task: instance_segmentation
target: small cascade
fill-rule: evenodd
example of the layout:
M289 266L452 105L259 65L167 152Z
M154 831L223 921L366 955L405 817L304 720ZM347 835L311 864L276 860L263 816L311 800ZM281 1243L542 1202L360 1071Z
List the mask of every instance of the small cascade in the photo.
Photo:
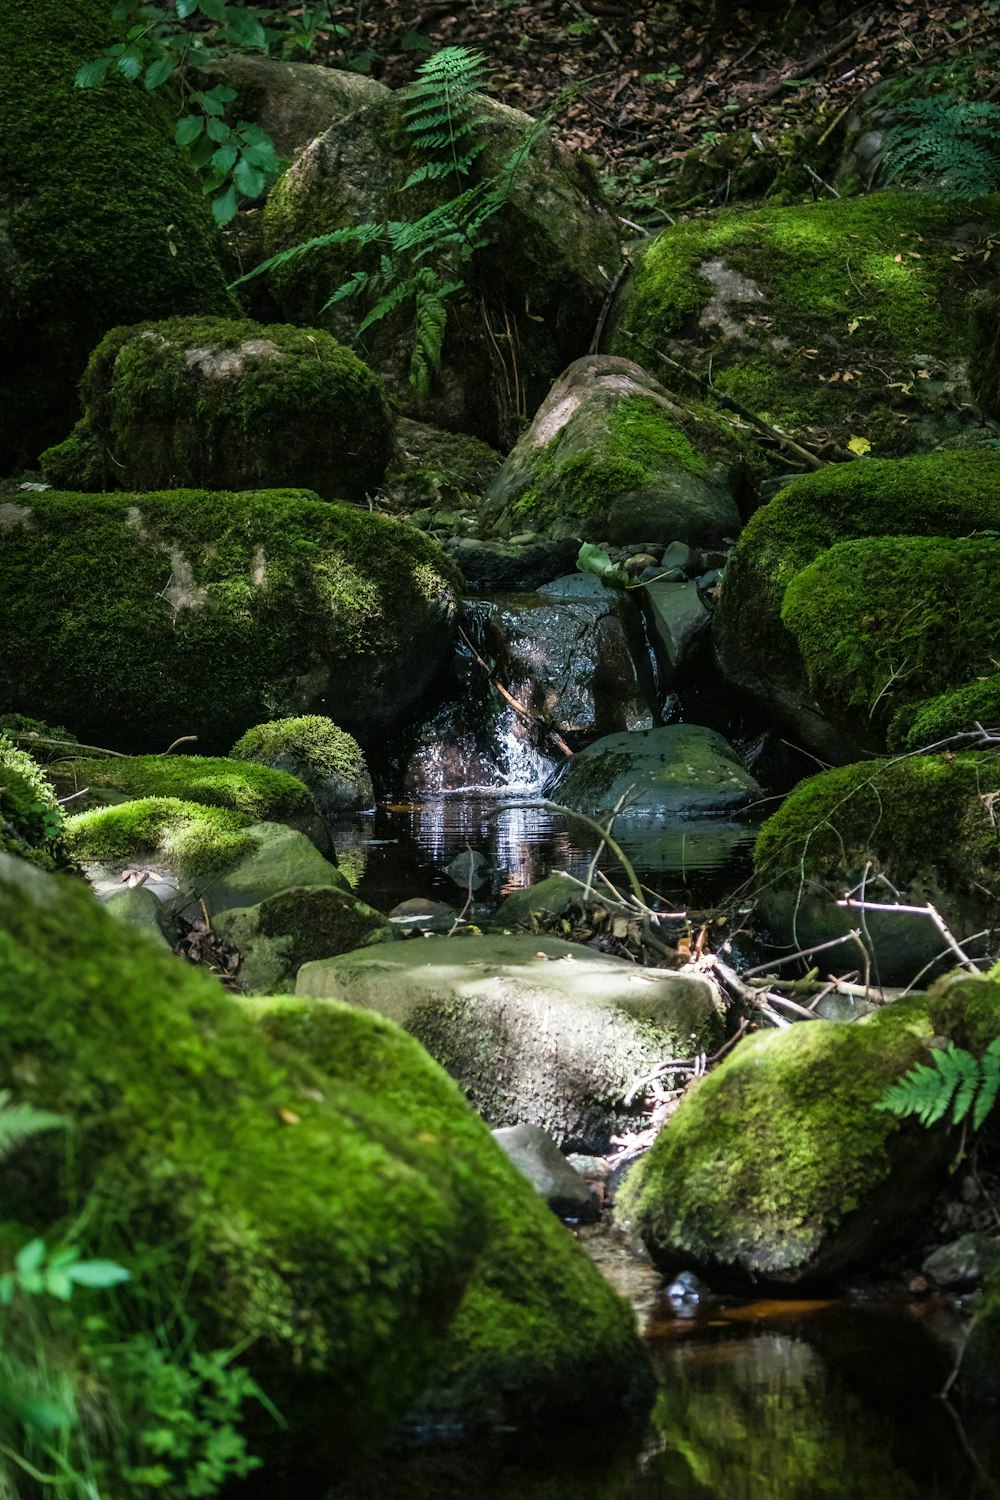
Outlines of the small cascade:
M556 766L557 761L539 750L532 741L530 725L507 704L496 720L495 731L498 748L498 765L504 779L505 794L537 794Z

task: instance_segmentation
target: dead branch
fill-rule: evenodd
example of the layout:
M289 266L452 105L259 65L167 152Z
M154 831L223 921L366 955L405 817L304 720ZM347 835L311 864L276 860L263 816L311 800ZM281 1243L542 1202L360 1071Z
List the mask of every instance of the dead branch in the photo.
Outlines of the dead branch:
M901 902L885 903L877 903L848 896L836 902L839 908L867 913L873 912L890 914L923 916L932 922L939 932L950 950L965 968L977 973L979 969L975 962L966 954L934 906L929 903L925 906L913 905Z

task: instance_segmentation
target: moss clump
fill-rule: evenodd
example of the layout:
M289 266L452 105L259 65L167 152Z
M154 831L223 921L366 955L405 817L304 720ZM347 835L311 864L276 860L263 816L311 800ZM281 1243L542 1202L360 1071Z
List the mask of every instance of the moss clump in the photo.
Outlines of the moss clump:
M852 723L859 739L869 738L881 748L888 730L890 741L899 740L895 719L918 702L991 670L1000 637L1000 608L995 585L1000 564L1000 541L975 538L961 540L909 537L842 542L823 553L788 584L782 608L782 621L795 638L811 689L823 709L838 720Z
M0 718L0 734L5 734L21 747L37 751L33 758L47 760L60 753L57 747L47 744L31 745L31 739L36 737L41 740L58 740L71 747L79 742L69 730L23 714L2 714Z
M53 788L34 759L0 731L0 852L20 856L47 870L63 867L69 862L64 836L64 817Z
M312 811L314 805L306 787L292 774L232 759L181 755L149 755L120 758L64 760L53 773L60 784L125 793L130 799L164 798L231 809L255 820L279 821Z
M334 1409L339 1463L360 1439L379 1435L415 1395L485 1237L486 1194L448 1142L430 1132L403 1134L389 1107L344 1078L335 1087L302 1059L276 1061L260 1033L216 983L127 932L99 909L87 889L0 858L0 971L4 976L0 1066L25 1102L65 1114L73 1121L73 1150L48 1135L2 1168L5 1212L32 1232L47 1233L65 1216L85 1253L108 1255L144 1272L106 1312L116 1326L154 1327L183 1305L204 1348L244 1349L243 1358L288 1420L298 1452L316 1445Z
M645 1393L649 1373L630 1312L493 1140L485 1124L467 1105L458 1087L412 1038L388 1021L336 1001L292 999L250 1001L251 1010L271 1038L300 1050L338 1086L351 1079L379 1098L406 1130L448 1141L455 1158L468 1166L484 1189L486 1246L417 1407L423 1420L531 1424L573 1414L613 1420L626 1398Z
M721 664L728 675L770 697L773 679L785 677L801 692L802 670L794 642L780 620L785 591L795 575L836 543L854 538L919 536L962 537L976 531L1000 531L1000 454L988 451L960 451L893 460L868 460L832 466L795 480L750 519L727 566L720 603L713 619L713 633Z
M898 886L935 871L943 886L979 882L992 889L1000 873L1000 832L981 799L1000 775L1000 759L988 752L970 752L952 756L912 756L896 760L876 760L825 771L802 782L760 829L754 849L754 867L760 880L845 882L851 888L860 878L866 862L871 861L871 877L883 872Z
M236 760L289 770L308 787L323 810L333 812L344 808L370 805L373 797L372 783L363 752L354 737L323 716L310 715L270 721L250 728L233 747L231 754Z
M995 730L1000 723L1000 675L995 673L979 679L965 687L946 692L908 711L900 711L894 723L894 739L901 739L903 747L908 750L917 750L947 738L972 731L977 723Z
M784 207L720 211L664 229L645 253L626 296L611 343L612 352L645 361L657 372L657 348L672 354L671 341L696 341L695 365L704 370L711 355L713 384L786 430L834 429L843 442L852 431L884 443L887 451L905 452L909 438L896 413L919 397L929 397L933 383L918 380L925 361L949 366L964 360L968 278L953 265L956 230L975 226L986 238L1000 216L1000 200L986 199L976 206L940 203L924 193L882 192L862 197ZM726 267L755 284L756 295L739 288L726 295ZM700 318L711 338L701 335Z
M0 549L0 691L10 707L72 722L86 741L141 750L161 749L183 733L196 733L206 749L223 749L249 725L282 711L301 711L322 700L337 721L373 731L404 718L429 681L448 646L458 575L435 544L411 528L348 506L325 504L306 492L174 492L88 496L51 491L19 500Z
M445 504L468 504L481 496L503 460L495 449L473 437L451 432L403 418L398 423L396 449L387 469L383 491L400 509L410 511L423 507L438 508Z
M252 907L233 907L215 916L214 929L240 951L239 983L245 993L274 995L292 991L297 970L305 963L400 938L400 933L380 912L337 887L296 887L269 897Z
M884 1089L919 1058L935 1027L920 1003L892 1005L860 1023L796 1026L785 1032L763 1032L744 1040L720 1066L688 1094L653 1147L628 1178L616 1206L617 1217L631 1220L661 1268L669 1272L682 1265L749 1282L810 1282L859 1264L905 1230L932 1195L943 1161L929 1136L923 1152L894 1150L900 1122L874 1108Z
M68 441L42 455L42 471L51 482L65 489L100 490L198 486L227 490L292 485L314 489L326 498L361 499L380 482L391 450L391 420L380 380L356 355L323 331L229 319L190 317L112 329L94 349L80 387L86 413Z
M184 802L173 796L143 798L78 814L67 820L67 843L78 859L108 863L121 863L140 858L159 857L180 875L204 875L217 873L258 849L260 840L248 831L252 819L229 808Z
M186 310L225 313L233 304L224 287L215 232L208 205L174 143L171 116L163 101L119 78L91 91L74 88L75 70L115 39L105 0L6 0L0 13L0 89L5 123L0 151L0 213L4 226L0 270L4 291L0 321L0 339L4 352L0 384L0 473L34 463L40 450L67 431L77 413L75 389L91 349L111 326L144 317L163 317ZM72 150L53 150L53 141L72 143Z

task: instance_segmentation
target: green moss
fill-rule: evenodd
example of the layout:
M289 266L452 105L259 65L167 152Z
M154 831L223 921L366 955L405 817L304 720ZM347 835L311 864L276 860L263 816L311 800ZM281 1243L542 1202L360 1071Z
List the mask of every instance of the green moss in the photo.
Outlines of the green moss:
M5 124L0 149L0 210L4 220L0 265L5 292L0 328L4 356L0 382L0 473L33 463L39 451L67 431L76 413L75 388L91 350L110 326L144 317L162 317L184 311L225 312L233 305L225 290L218 257L218 243L208 205L173 143L173 123L165 101L118 78L93 91L74 88L75 69L114 39L108 6L101 0L7 0L0 13L0 92ZM70 150L52 150L54 140L73 144Z
M1000 421L1000 295L981 296L974 302L972 317L972 344L969 373L972 387L984 415Z
M29 751L35 759L43 762L55 758L60 752L57 746L40 743L33 745L32 740L37 737L41 741L63 741L69 749L79 742L71 732L61 726L48 724L41 720L22 714L1 714L0 719L0 734L5 734L21 748Z
M831 466L796 479L753 515L741 535L726 570L720 603L713 620L713 631L722 661L747 661L756 671L801 673L794 644L781 622L781 606L790 581L833 544L854 538L919 536L962 537L976 531L1000 531L1000 454L988 451L960 451L893 460L867 460Z
M754 866L760 880L846 881L846 888L857 883L866 862L871 861L870 877L884 871L897 886L935 869L944 887L976 881L993 890L1000 875L1000 833L981 797L993 788L1000 764L990 752L973 752L950 756L917 756L849 765L826 771L801 783L761 828L754 848Z
M933 1024L920 1003L892 1005L861 1023L796 1026L785 1032L761 1032L744 1040L722 1064L688 1093L653 1147L627 1179L616 1206L617 1217L631 1220L665 1271L684 1265L723 1269L753 1281L801 1275L819 1262L825 1275L857 1261L859 1244L850 1245L853 1217L862 1204L881 1193L888 1209L893 1161L890 1144L901 1129L897 1120L873 1107L887 1085L922 1055L922 1044L934 1034ZM844 1251L835 1248L835 1236L845 1230Z
M74 815L67 822L67 843L78 859L114 863L159 856L181 875L215 874L259 848L259 840L247 831L252 819L229 808L183 802L175 797L160 796L143 798Z
M781 619L794 637L806 669L809 685L821 707L839 722L856 724L858 736L882 741L896 714L957 684L988 673L995 662L1000 629L1000 607L995 584L1000 563L1000 541L976 537L963 540L918 537L882 538L840 543L826 551L790 581L784 597Z
M764 299L746 310L749 339L723 335L705 343L703 361L711 354L713 383L782 427L796 430L813 423L868 432L873 421L895 451L906 451L907 436L904 424L882 422L879 414L905 405L907 383L914 384L920 352L948 364L964 356L966 279L955 275L953 237L958 227L973 224L986 235L1000 212L1000 203L986 199L974 209L965 204L944 204L923 193L880 192L857 198L773 208L723 210L671 226L659 235L642 257L611 343L611 350L659 369L656 350L694 333L696 321L713 298L714 288L702 267L721 260L758 286Z
M343 781L354 786L367 783L370 797L370 778L363 752L354 737L320 714L271 721L251 727L233 746L232 755L237 760L265 765L290 764L308 782L318 779Z
M995 729L1000 723L1000 673L980 677L968 686L946 692L907 711L900 711L893 722L894 741L899 741L906 750L916 750L950 737L973 731L976 724Z
M17 521L4 531L0 559L0 689L10 708L68 720L91 743L158 750L181 734L194 732L209 750L226 746L251 723L324 700L335 717L347 723L394 722L416 701L446 647L458 575L437 546L411 528L351 507L325 504L306 492L285 491L230 493L193 491L89 496L51 491L17 500Z
M480 496L502 463L501 455L485 443L463 434L449 432L403 418L397 425L398 438L395 454L387 469L383 490L394 503L408 511L428 506L437 508L444 502L466 504Z
M390 453L390 419L381 382L354 354L323 331L231 319L190 317L112 329L94 350L80 386L86 414L67 442L41 456L42 471L50 481L71 490L142 489L191 485L235 489L299 484L331 498L360 499L380 482Z
M333 1409L338 1463L348 1462L359 1439L380 1434L416 1394L438 1337L450 1318L485 1235L486 1194L442 1138L403 1134L389 1107L344 1078L335 1087L302 1059L275 1060L258 1031L216 983L127 932L100 910L85 887L0 859L0 971L4 976L0 1066L24 1101L65 1114L73 1121L73 1149L49 1135L2 1169L5 1212L31 1230L48 1234L64 1215L84 1253L109 1254L137 1271L134 1288L103 1308L114 1327L155 1328L184 1308L205 1348L243 1349L243 1357L292 1425L291 1440L300 1453L319 1444Z
M352 1079L379 1098L407 1131L447 1141L455 1157L470 1166L486 1197L485 1248L417 1408L431 1418L525 1424L585 1410L595 1418L612 1419L626 1397L645 1388L647 1371L630 1312L492 1138L484 1122L468 1108L457 1086L412 1038L387 1021L336 1001L291 999L248 1002L270 1037L301 1051L338 1085Z
M45 870L66 866L68 859L64 835L64 817L53 788L32 756L18 747L0 731L0 852L21 856Z
M312 810L313 805L307 789L293 774L231 759L181 755L150 755L121 758L77 759L62 762L54 773L60 786L71 783L74 789L88 787L125 793L132 799L164 798L231 809L255 819L279 821Z

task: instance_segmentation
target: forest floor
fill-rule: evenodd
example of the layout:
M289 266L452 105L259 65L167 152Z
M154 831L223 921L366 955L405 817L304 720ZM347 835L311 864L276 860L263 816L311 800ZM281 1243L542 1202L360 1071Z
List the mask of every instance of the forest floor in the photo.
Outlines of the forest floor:
M955 0L938 4L901 0L853 6L843 0L785 0L745 7L592 0L396 0L388 4L348 4L332 7L347 31L350 55L367 54L371 72L394 88L408 81L427 53L452 44L479 49L495 77L492 91L511 105L541 115L567 88L570 96L558 106L552 129L565 144L593 155L620 207L652 226L687 193L680 166L688 152L709 153L718 170L699 179L691 206L710 207L728 198L725 139L740 133L759 151L792 157L828 140L869 87L937 62L943 73L960 59L989 73L976 92L990 96L1000 55L1000 0Z

